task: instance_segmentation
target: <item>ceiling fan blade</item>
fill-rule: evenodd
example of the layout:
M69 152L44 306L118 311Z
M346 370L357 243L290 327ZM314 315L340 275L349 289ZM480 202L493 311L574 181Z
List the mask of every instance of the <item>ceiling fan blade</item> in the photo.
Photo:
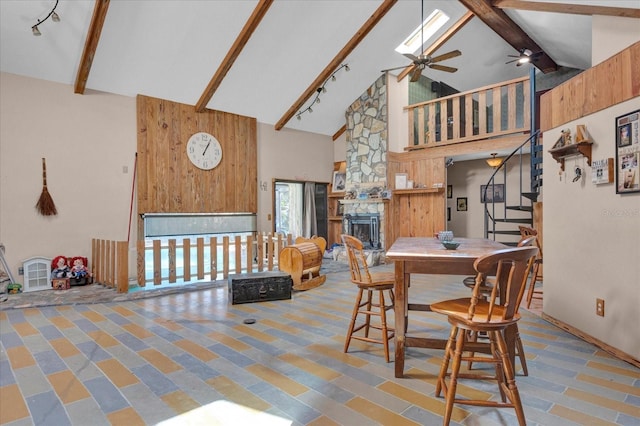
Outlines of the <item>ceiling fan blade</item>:
M405 65L403 66L397 67L381 70L381 72L386 72L401 69L406 68L412 65Z
M518 61L518 59L514 59L514 60L509 61L504 64L508 64Z
M415 82L419 80L422 72L422 70L420 67L416 66L412 72L410 80L411 82Z
M461 53L459 50L455 50L435 57L432 57L430 62L433 63L438 62L451 58L456 57L461 55Z
M451 67L435 64L431 64L430 63L429 68L446 72L454 73L455 72L459 69Z
M414 55L407 53L402 54L413 62L418 62L420 59Z

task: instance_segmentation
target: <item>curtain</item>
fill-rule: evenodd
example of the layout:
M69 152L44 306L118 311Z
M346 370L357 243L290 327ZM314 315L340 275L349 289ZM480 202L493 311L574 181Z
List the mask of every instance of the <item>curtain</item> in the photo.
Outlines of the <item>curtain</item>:
M304 187L303 219L303 230L302 234L306 239L318 234L317 233L316 206L315 205L315 183L311 182L305 182Z

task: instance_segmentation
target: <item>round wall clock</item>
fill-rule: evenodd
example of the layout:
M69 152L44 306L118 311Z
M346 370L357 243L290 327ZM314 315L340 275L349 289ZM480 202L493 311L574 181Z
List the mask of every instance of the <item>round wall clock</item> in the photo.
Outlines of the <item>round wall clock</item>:
M210 170L216 167L221 162L222 156L222 147L216 138L212 135L205 132L199 132L192 135L187 142L186 152L189 160L197 167L204 170Z

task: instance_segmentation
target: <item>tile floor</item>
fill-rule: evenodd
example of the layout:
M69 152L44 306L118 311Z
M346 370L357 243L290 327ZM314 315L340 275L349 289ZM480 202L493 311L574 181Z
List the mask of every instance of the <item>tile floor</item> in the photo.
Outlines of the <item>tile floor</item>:
M342 353L344 338L356 291L345 272L329 274L325 284L315 289L296 293L291 300L232 305L228 301L225 281L201 290L186 291L149 298L36 307L4 308L0 313L0 425L124 425L149 424L175 425L192 424L223 425L440 425L444 399L434 397L435 380L439 367L442 351L409 348L405 368L406 378L394 378L394 363L385 364L381 346L354 341L348 354ZM640 425L640 370L551 325L533 313L524 311L520 324L530 375L516 377L529 425ZM423 300L437 300L469 294L459 277L414 276L410 297ZM517 425L513 410L460 406L454 410L454 425ZM410 328L446 338L448 327L446 320L433 313L411 313ZM496 399L497 391L492 383L473 381L458 386L462 395ZM249 317L256 320L255 324L243 324Z

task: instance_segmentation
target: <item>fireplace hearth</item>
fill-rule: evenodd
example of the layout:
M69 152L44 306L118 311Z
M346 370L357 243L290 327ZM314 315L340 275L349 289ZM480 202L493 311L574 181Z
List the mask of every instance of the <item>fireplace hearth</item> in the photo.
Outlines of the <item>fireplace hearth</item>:
M344 214L344 228L346 233L357 238L362 241L365 249L381 249L380 238L380 229L379 225L380 221L380 215L377 213L372 213L368 214Z

